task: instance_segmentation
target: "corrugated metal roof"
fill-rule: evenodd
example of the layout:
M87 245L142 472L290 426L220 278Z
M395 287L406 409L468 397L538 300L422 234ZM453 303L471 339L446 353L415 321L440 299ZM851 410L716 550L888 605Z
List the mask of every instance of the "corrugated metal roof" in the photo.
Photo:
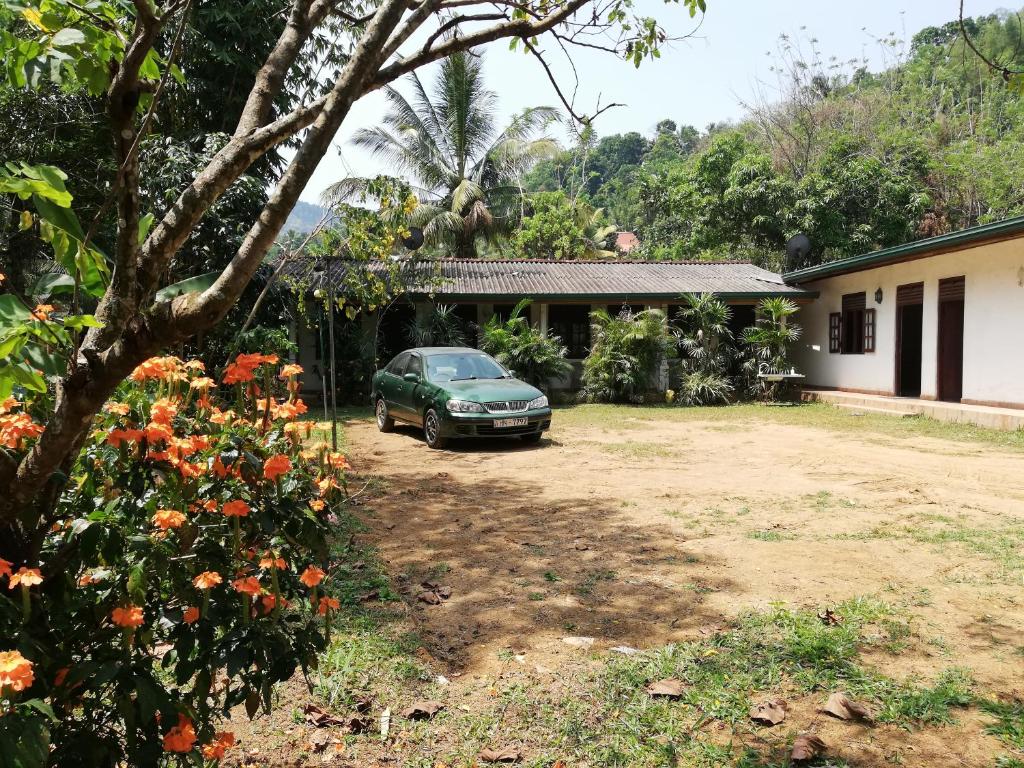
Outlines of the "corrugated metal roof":
M672 298L684 293L712 293L725 297L744 297L785 296L793 298L811 298L817 294L784 283L780 275L745 262L615 261L451 259L434 260L405 260L400 263L403 279L412 294L431 293L438 296L472 298L582 298L593 297L626 298ZM340 278L339 270L351 268L351 263L334 262L331 273ZM379 262L368 265L373 272L384 272L383 264Z

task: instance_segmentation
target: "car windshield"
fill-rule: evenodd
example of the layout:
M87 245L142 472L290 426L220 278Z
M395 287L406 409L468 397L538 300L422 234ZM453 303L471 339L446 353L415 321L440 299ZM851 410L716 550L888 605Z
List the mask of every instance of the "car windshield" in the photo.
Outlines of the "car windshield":
M481 379L499 379L508 377L509 373L492 358L484 353L457 352L432 355L426 358L427 379L434 382L442 382Z

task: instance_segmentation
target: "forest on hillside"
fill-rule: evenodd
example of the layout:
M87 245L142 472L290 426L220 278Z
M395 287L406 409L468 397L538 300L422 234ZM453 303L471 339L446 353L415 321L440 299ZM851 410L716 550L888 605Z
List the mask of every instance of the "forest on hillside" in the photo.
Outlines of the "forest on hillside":
M872 73L860 61L839 61L820 50L814 38L781 38L772 70L778 81L766 94L745 106L746 117L738 123L713 124L701 130L665 118L650 136L639 132L600 136L590 129L579 131L575 144L536 164L524 179L534 205L523 226L534 249L555 257L582 256L582 244L574 248L561 233L574 225L568 213L583 206L620 230L635 231L641 244L629 256L650 259L749 259L771 268L793 269L1024 213L1024 98L966 46L957 20L921 30L909 40L879 39L890 66ZM1001 14L966 20L966 31L985 57L1010 69L1020 69L1024 59L1019 15ZM784 242L798 231L807 234L814 248L804 264L784 264Z

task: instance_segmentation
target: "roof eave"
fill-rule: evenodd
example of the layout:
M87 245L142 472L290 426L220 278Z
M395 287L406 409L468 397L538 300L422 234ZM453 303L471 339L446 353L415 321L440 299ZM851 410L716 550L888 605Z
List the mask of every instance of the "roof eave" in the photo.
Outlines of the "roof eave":
M1024 216L1021 216L888 248L783 274L782 278L788 285L796 285L821 279L865 270L968 248L1009 239L1024 233Z

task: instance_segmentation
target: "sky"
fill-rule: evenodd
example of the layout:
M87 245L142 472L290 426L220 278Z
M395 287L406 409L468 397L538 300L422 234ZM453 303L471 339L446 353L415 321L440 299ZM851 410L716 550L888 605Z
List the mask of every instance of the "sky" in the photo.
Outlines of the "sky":
M597 104L625 103L602 114L593 124L598 135L637 131L650 135L658 121L667 118L702 129L710 123L743 118L745 103L777 93L777 79L769 69L777 59L780 35L787 35L809 52L812 37L823 57L835 56L839 61L866 59L870 70L883 69L902 49L880 45L877 40L894 36L909 46L910 38L921 28L957 19L959 0L732 0L708 0L708 12L698 28L680 4L651 0L638 0L638 11L656 16L670 34L689 38L666 45L659 60L646 60L639 69L608 54L583 49L573 54L580 81L576 97L577 113L593 112ZM484 49L484 72L488 87L498 94L499 126L525 107L543 105L562 106L539 63L530 56L509 51L507 41L499 41ZM302 194L302 200L317 202L322 190L332 182L350 175L367 176L388 172L388 168L348 141L357 129L379 124L385 107L381 92L367 95L354 106L333 145ZM964 0L967 15L982 15L1007 7L1007 3L990 0ZM560 52L550 51L556 77L572 91L572 70ZM434 66L419 71L426 84L433 78ZM553 133L564 142L569 138L563 131Z

